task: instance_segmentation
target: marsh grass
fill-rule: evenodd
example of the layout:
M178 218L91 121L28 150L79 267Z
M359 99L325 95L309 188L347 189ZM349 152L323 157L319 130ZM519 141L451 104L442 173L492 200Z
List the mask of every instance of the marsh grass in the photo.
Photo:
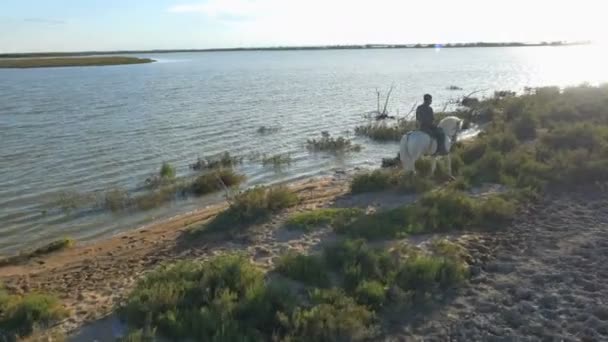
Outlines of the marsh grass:
M262 135L266 135L275 133L279 131L280 129L280 127L272 126L261 126L255 131L259 134Z
M216 169L198 176L189 187L192 192L197 195L202 195L226 189L224 188L237 186L245 180L245 176L237 173L231 168L222 168L220 169Z
M271 166L276 169L280 169L290 165L294 162L290 154L277 154L272 156L264 155L262 156L261 161L262 166Z
M217 169L220 168L232 168L238 165L242 164L244 158L240 156L234 156L227 152L222 153L203 158L198 158L196 162L190 165L191 169L196 171Z
M391 124L384 122L378 122L370 123L366 125L358 126L355 129L355 134L368 137L373 140L382 142L391 141L399 141L402 137L402 136L408 132L416 129L416 123L413 121L403 120L399 120L396 124Z

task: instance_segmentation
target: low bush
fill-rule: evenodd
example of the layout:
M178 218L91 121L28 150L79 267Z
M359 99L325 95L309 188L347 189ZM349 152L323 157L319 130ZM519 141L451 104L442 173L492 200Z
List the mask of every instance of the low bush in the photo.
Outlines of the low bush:
M256 223L269 218L271 214L275 213L283 209L291 207L298 203L298 198L296 194L284 187L257 187L244 191L233 198L230 207L218 215L202 229L205 231L217 231L238 229L248 225Z
M354 295L358 302L370 307L376 310L380 309L386 302L386 297L387 289L384 284L378 281L370 280L372 281L363 280L359 284L354 291Z
M341 341L361 341L368 340L377 334L374 324L375 314L364 306L357 304L354 300L339 289L331 289L329 290L313 290L310 296L313 306L304 308L297 308L293 313L288 321L289 333L286 340L291 341L318 341L322 342Z
M390 256L388 252L368 247L364 240L345 240L345 241L329 246L324 249L324 257L328 266L335 271L343 275L343 287L350 292L354 291L362 281L367 280L369 281L374 280L383 283L390 283L395 267L395 260Z
M409 258L403 263L396 276L396 283L401 289L412 291L416 294L423 294L434 291L438 288L446 288L458 285L465 281L468 275L468 269L464 263L454 260L419 254Z
M31 334L35 328L45 328L67 316L67 312L62 306L58 299L51 295L39 293L32 293L21 296L15 295L10 295L4 290L0 283L0 337L10 341L17 337L25 337Z
M499 227L510 221L516 215L517 202L514 197L507 200L501 196L496 195L485 198L472 198L462 192L451 190L428 192L418 201L412 205L362 216L352 221L342 225L336 225L334 228L337 233L344 234L353 237L363 238L372 240L398 237L409 234L428 232L448 231L475 228L494 228Z
M341 137L335 138L331 137L329 133L325 132L322 132L322 137L319 139L311 139L307 140L307 150L315 152L332 152L336 153L343 152L359 152L361 149L361 145L353 144L350 139L345 138Z
M238 255L227 255L214 258L203 263L183 262L171 266L163 267L149 274L138 283L121 312L131 325L142 327L147 316L151 314L152 324L157 327L160 334L175 340L191 339L208 341L227 340L249 341L264 340L271 336L281 324L278 320L278 312L290 313L294 302L292 296L287 292L275 286L266 285L263 272Z
M433 181L428 178L423 176L424 171L419 175L407 174L400 170L386 170L382 169L356 174L350 184L351 192L354 193L377 192L392 189L405 192L419 193L427 191L433 187Z
M277 272L291 279L299 281L310 286L323 287L327 287L330 283L329 275L322 257L315 255L307 255L291 252L283 256L279 259L275 268Z
M298 229L306 231L310 231L323 226L338 224L343 224L352 220L364 214L363 210L355 208L326 208L294 214L286 221L286 226L291 229Z

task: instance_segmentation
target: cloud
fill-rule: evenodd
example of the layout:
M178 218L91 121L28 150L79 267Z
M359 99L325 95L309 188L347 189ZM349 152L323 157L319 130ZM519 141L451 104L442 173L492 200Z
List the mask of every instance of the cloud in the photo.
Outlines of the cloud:
M46 18L25 18L24 21L30 23L42 24L51 25L62 25L67 24L67 22L63 20L59 20Z

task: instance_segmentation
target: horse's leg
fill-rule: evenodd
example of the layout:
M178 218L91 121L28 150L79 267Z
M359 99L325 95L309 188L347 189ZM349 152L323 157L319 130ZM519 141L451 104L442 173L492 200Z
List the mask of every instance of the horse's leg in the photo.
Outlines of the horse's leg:
M437 158L439 157L432 157L431 172L430 176L434 176L435 170L436 170L437 162Z
M448 153L447 156L446 161L447 159L447 166L448 174L450 178L454 179L453 175L452 174L452 167L451 154Z

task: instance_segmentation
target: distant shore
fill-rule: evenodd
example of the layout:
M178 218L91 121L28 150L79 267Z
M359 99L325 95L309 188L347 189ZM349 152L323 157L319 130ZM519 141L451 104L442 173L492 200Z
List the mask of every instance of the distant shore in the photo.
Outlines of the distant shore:
M155 61L147 58L125 57L111 56L113 57L78 57L46 58L22 58L6 59L0 60L0 68L35 68L58 67L104 66L115 65L135 64L150 63Z
M134 54L140 54L144 53L149 54L191 52L218 52L241 51L279 51L302 50L337 50L360 49L408 49L441 48L472 48L495 47L524 47L547 46L560 46L583 45L590 44L590 42L565 42L557 41L555 42L525 43L523 42L487 42L465 43L457 43L441 44L437 43L423 44L375 44L353 45L304 46L254 47L228 48L192 49L125 50L115 51L92 51L70 52L52 52L30 53L14 53L0 54L0 58L50 57L87 56L95 55Z

